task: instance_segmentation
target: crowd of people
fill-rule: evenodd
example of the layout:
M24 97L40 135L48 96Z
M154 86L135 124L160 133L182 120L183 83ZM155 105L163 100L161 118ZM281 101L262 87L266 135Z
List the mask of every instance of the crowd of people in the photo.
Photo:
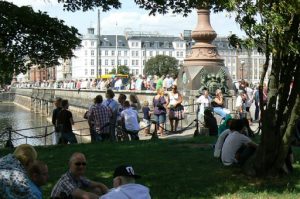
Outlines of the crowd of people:
M150 136L151 119L154 120L159 136L166 136L165 125L168 114L171 126L169 133L176 133L178 129L178 122L184 118L184 108L182 105L182 95L177 91L177 86L173 84L170 91L166 97L163 88L157 88L157 94L153 98L153 110L151 111L149 107L149 101L146 100L141 103L134 93L130 94L127 101L127 96L123 94L119 94L118 100L114 99L115 95L113 90L107 88L105 96L105 101L101 95L97 95L94 99L93 103L83 117L87 119L90 129L91 142L94 142L107 140L114 141L118 138L118 131L122 131L129 135L132 140L139 140L139 133L143 125L143 134L146 136ZM77 143L77 139L72 129L74 122L72 114L70 110L68 110L69 104L68 100L59 98L57 98L55 102L55 108L52 114L52 123L55 127L54 142L58 144ZM139 111L143 116L142 121L139 117Z
M150 75L146 76L141 75L128 77L119 77L114 75L110 78L96 79L84 79L72 80L50 81L43 80L45 81L29 82L15 82L12 86L20 88L51 88L58 89L56 88L69 89L93 89L104 90L108 89L117 90L150 90L154 91L162 87L169 91L170 91L173 84L176 84L177 80L177 76L173 75L164 75L160 76L154 75L155 76Z
M140 178L140 175L135 174L133 167L130 165L121 165L116 168L113 174L113 188L109 189L105 184L91 180L85 177L87 161L85 155L79 152L75 152L71 156L68 162L68 170L58 180L52 189L50 198L53 199L119 199L135 198L144 199L149 199L151 198L148 187L136 183L136 179ZM1 198L10 199L22 198L39 199L43 199L42 186L47 184L48 178L48 167L46 163L39 160L37 160L38 154L32 145L24 144L17 147L13 153L0 158L0 194Z

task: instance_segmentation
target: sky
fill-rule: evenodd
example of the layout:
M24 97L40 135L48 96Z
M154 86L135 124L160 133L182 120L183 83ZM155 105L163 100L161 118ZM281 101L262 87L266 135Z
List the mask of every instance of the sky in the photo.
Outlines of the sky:
M112 9L109 11L100 13L101 34L118 34L123 35L125 31L132 31L157 32L163 35L179 36L185 30L194 30L197 24L197 14L194 10L188 17L184 17L181 15L176 15L172 14L151 16L148 15L149 12L138 7L133 0L120 0L122 5L121 9ZM35 11L40 10L47 13L51 16L65 21L65 24L69 26L73 26L78 29L81 34L86 34L89 27L94 27L96 34L97 22L97 8L93 11L84 12L80 11L73 12L63 11L63 5L58 3L57 0L5 0L11 2L19 6L28 5L32 7ZM228 13L219 13L217 14L211 13L210 20L211 18L211 24L213 28L219 36L227 36L231 33L243 36L243 32L240 30L238 25Z

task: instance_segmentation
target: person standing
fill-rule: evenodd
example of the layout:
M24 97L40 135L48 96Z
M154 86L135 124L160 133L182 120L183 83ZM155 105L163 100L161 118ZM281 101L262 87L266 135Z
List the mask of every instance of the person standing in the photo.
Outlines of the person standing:
M209 108L211 107L211 103L212 99L210 96L208 91L207 88L203 88L202 93L202 94L196 101L197 104L200 104L199 110L198 117L200 121L204 122L204 110Z
M121 113L122 123L124 124L126 132L130 135L132 141L133 140L139 140L139 138L138 133L140 128L138 118L138 112L134 109L130 105L129 101L126 100L124 103L124 109Z
M183 106L181 105L182 101L182 97L180 93L178 92L176 84L172 86L172 90L168 95L168 102L169 102L167 106L169 110L169 117L171 128L171 133L176 132L178 126L179 120L183 119Z
M74 121L73 118L72 113L68 110L69 106L68 100L62 100L62 109L59 113L57 117L57 126L59 127L61 135L61 139L59 140L59 144L67 144L68 142L72 144L78 143L76 138L75 135L72 130L72 125L74 125Z
M154 96L153 100L154 114L154 118L156 122L156 128L158 129L158 133L162 136L164 135L163 130L164 125L166 121L166 110L167 102L164 96L164 90L165 89L161 88L157 90L157 94L158 95Z
M163 88L163 84L164 76L163 74L157 81L156 86L156 90L161 89L159 88Z
M59 129L57 125L57 118L58 114L62 109L62 104L61 106L62 98L56 98L56 101L54 102L55 108L52 113L52 123L54 126L54 133L52 135L53 143L57 144L61 136Z
M92 126L91 133L92 141L110 140L110 120L112 116L112 113L109 107L102 104L103 99L101 95L97 95L94 100L94 103L89 110L88 122L93 124Z
M106 92L106 97L107 99L103 102L103 106L104 105L110 108L112 114L110 120L110 139L115 142L116 138L115 130L117 118L118 115L119 105L117 101L113 99L115 95L113 91L110 89L109 88Z

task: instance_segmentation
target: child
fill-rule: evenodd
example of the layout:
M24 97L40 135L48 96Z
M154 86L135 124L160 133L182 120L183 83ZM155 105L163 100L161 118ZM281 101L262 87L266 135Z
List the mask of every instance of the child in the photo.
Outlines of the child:
M150 120L151 114L149 106L149 103L146 99L143 103L142 112L143 110L143 121L145 124L144 135L146 136L150 135Z

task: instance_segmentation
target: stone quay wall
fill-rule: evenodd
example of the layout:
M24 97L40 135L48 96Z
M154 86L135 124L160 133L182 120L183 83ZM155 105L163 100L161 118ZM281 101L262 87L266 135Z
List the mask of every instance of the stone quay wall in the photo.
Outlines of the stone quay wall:
M93 99L98 95L102 95L103 99L105 99L105 91L83 89L79 90L61 89L34 88L33 88L14 88L11 93L15 93L14 98L14 103L24 107L34 112L50 117L54 108L53 103L57 97L60 97L68 100L70 105L69 109L76 115L81 119L83 115L93 103ZM182 91L183 99L183 103L182 103L185 107L185 118L182 123L182 126L185 126L189 124L194 121L198 105L194 104L197 97L197 93L188 91ZM152 104L153 98L157 93L153 91L133 91L123 90L121 91L114 91L115 95L114 99L118 100L119 94L126 94L128 101L130 94L135 94L139 100L141 106L146 99L150 105L150 109L152 109ZM225 97L225 106L233 112L234 112L235 97ZM221 119L216 116L217 120Z

